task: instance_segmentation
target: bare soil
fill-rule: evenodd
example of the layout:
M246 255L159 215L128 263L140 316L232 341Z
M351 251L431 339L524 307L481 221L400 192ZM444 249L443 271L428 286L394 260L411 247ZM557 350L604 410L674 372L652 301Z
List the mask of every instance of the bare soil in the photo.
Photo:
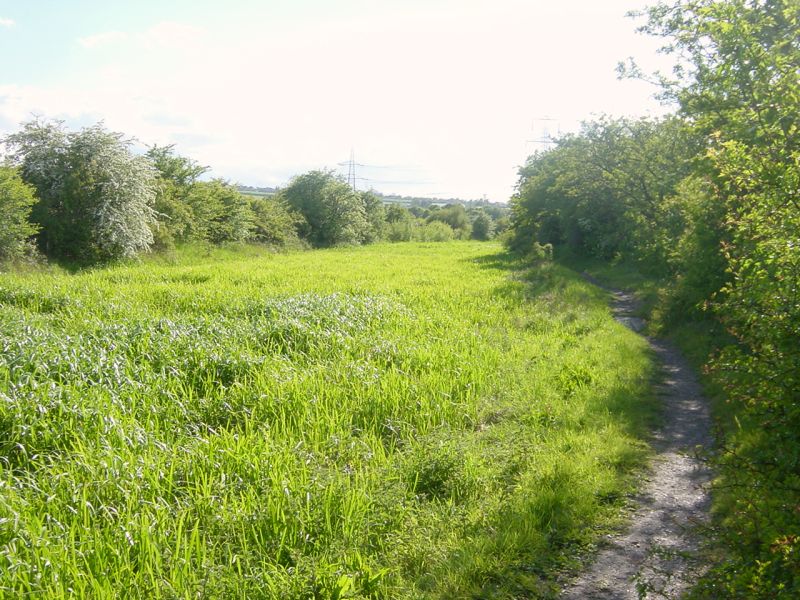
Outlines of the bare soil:
M606 540L587 570L565 588L562 597L566 599L600 599L679 598L687 591L702 568L698 558L701 542L698 528L709 520L710 499L708 490L711 474L706 465L698 457L698 450L711 447L711 423L708 406L694 374L677 349L662 340L648 339L662 366L663 378L657 389L663 405L663 419L661 427L653 433L652 446L656 453L639 494L632 501L632 516L627 530ZM633 296L624 292L610 290L613 297L613 310L617 320L637 332L644 330L645 321L636 316L637 305Z

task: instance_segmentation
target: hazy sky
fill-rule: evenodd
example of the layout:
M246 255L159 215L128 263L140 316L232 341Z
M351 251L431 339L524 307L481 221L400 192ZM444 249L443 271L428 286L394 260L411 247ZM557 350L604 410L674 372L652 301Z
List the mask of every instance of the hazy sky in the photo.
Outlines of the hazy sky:
M507 200L516 181L516 171L544 133L574 130L580 120L602 113L617 115L661 114L665 109L651 98L655 90L642 82L617 81L614 66L631 55L645 65L657 65L656 41L635 33L636 22L624 14L647 4L639 0L362 0L17 0L0 2L0 137L34 114L63 119L73 128L103 120L108 128L126 133L146 144L176 144L177 151L213 168L211 174L249 185L283 185L294 175L315 168L337 168L354 150L356 161L371 167L358 167L359 187L416 195Z

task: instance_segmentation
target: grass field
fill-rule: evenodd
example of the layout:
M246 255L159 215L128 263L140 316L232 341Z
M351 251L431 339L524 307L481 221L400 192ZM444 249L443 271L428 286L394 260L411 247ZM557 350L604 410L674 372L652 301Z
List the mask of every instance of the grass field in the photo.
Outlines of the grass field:
M446 244L395 244L278 255L255 251L181 251L174 258L72 274L48 272L0 276L0 598L360 598L549 597L554 591L553 577L619 519L619 507L633 482L629 472L647 456L642 437L654 415L649 386L653 373L645 342L612 321L602 294L566 270L551 264L530 267L517 262L492 243L455 242Z

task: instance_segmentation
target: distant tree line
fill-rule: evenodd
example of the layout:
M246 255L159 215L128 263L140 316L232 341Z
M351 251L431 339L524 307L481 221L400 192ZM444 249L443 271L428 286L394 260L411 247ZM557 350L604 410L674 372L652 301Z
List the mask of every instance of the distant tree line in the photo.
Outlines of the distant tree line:
M562 137L551 151L534 154L521 169L517 193L512 202L513 222L508 244L522 252L549 243L580 256L633 262L668 283L660 308L668 325L712 319L725 330L707 367L726 393L730 423L716 453L718 532L725 544L725 555L697 590L699 597L752 598L800 598L800 287L800 6L796 0L682 0L659 4L647 10L643 31L665 39L667 51L679 57L673 75L659 77L664 95L678 103L678 114L658 120L602 119L585 124L579 134Z
M134 153L133 141L98 124L71 132L60 122L35 119L2 140L6 149L5 166L0 167L0 210L7 225L0 235L0 261L10 261L37 252L51 258L85 265L131 257L152 249L167 249L179 244L198 242L217 244L233 242L259 243L278 248L322 247L389 241L444 241L454 239L489 239L509 225L501 210L489 207L465 209L462 205L409 209L396 205L385 205L374 192L353 190L331 171L319 170L297 176L284 188L271 195L247 195L223 179L203 180L208 168L175 153L173 146L153 146L143 154Z
M239 185L237 187L238 190L246 194L261 195L273 195L277 192L277 188L269 187L260 187L245 185Z
M507 204L504 203L492 202L487 199L475 199L447 198L446 199L425 197L397 195L398 194L384 194L376 192L381 199L388 203L398 203L410 207L421 207L425 208L436 205L460 204L467 209L482 208L492 210L492 209L503 210L507 208Z

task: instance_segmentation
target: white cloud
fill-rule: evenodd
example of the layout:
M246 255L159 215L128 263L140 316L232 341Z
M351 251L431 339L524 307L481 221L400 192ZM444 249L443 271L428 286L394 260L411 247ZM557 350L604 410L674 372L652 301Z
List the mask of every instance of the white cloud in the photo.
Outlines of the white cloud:
M87 49L91 49L127 40L128 36L126 33L118 31L108 31L80 38L77 40L78 44Z
M13 19L7 18L1 18L0 16L0 26L7 27L11 27L15 25L16 23Z

